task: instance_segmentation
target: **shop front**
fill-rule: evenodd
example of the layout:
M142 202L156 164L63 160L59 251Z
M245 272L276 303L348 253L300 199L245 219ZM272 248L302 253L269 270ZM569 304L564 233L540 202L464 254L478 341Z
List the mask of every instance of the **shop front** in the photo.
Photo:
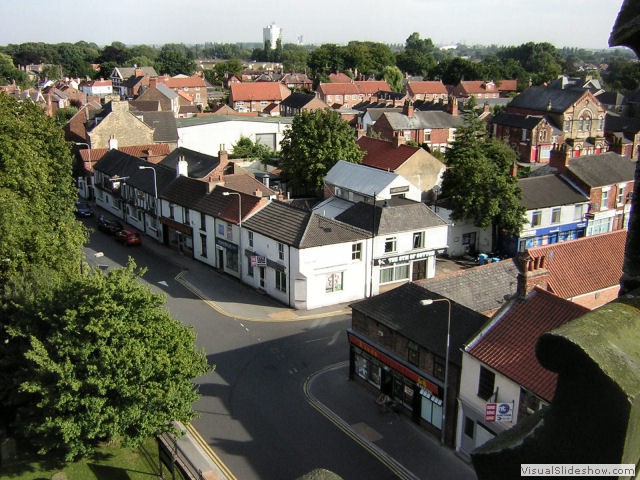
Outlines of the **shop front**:
M350 379L365 383L376 393L382 393L387 395L398 404L402 405L404 413L408 415L416 422L424 426L435 434L440 434L442 426L442 415L444 387L441 382L388 351L374 344L365 337L351 330L347 330L350 347L350 367L349 371Z

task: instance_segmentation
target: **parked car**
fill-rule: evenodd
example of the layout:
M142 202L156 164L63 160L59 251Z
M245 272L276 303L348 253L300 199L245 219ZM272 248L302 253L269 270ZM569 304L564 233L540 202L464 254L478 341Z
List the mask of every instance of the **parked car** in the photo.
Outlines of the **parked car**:
M98 229L106 233L113 235L124 228L120 222L116 220L112 220L108 219L101 214L98 219L97 225Z
M139 232L129 229L124 229L115 233L115 239L120 242L127 246L132 245L140 245L142 242L142 238Z
M93 216L93 211L88 202L83 200L80 200L75 202L75 212L76 216L81 217L89 217Z

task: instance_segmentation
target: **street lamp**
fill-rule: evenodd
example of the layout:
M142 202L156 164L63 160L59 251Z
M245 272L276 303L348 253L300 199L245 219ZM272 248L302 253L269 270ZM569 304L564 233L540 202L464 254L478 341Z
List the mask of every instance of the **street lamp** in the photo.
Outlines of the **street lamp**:
M148 166L144 166L140 165L138 170L143 170L147 169L153 171L154 189L154 202L155 218L156 222L155 226L156 230L156 237L158 237L159 231L158 207L157 181L156 172L155 168Z
M85 146L88 151L88 157L89 167L87 171L86 169L86 175L85 182L87 190L87 198L91 198L91 193L89 189L90 179L92 176L91 153L91 149L89 144L84 142L74 142L75 145L80 146Z
M238 196L238 233L239 231L238 238L238 267L240 278L242 280L242 266L243 262L242 249L242 235L241 231L242 225L241 199L241 194L237 192L230 192L226 191L222 193L223 196L236 195Z
M420 300L420 305L427 306L437 302L447 302L448 306L447 329L445 361L444 386L444 394L442 415L441 444L444 445L445 443L446 415L447 410L448 380L449 359L450 339L451 308L451 303L449 299L445 298L441 298L437 299L430 299Z

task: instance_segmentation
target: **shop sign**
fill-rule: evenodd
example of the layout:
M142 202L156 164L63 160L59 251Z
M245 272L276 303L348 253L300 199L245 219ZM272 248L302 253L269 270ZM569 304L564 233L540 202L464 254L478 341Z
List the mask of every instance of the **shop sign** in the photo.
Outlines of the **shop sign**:
M433 255L433 251L422 251L394 257L388 257L375 259L373 264L383 266L391 264L425 258Z
M261 256L253 255L251 257L251 266L254 267L267 266L267 260L265 256Z
M513 415L514 403L502 402L504 403L487 403L485 410L485 422L494 422L498 423L511 422L513 421Z

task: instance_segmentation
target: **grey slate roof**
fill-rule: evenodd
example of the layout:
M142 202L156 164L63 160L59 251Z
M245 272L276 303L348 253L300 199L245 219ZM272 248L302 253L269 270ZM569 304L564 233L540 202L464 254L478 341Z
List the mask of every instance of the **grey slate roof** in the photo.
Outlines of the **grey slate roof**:
M176 171L180 159L182 156L188 165L188 176L194 178L202 178L206 176L220 164L219 158L182 147L178 147L163 159L160 163Z
M632 161L623 156L613 152L609 152L602 154L583 156L571 159L567 169L591 187L598 187L616 184L616 183L633 181L635 172L636 164Z
M138 114L143 116L142 121L154 129L154 142L161 142L176 143L178 140L178 135L177 131L176 120L171 112L141 112Z
M373 221L373 230L376 235L381 235L429 228L446 225L446 222L423 203L401 198L393 198L375 203L376 205L360 202L336 217L337 220L367 231L371 233Z
M116 149L113 149L106 152L98 162L94 166L95 170L101 172L110 177L127 177L126 183L153 196L156 185L157 184L157 193L159 197L165 188L175 180L176 176L174 172L167 168L149 163L134 156L129 155ZM139 166L150 166L156 171L156 179L154 182L154 174L145 170L140 170Z
M553 120L547 116L537 115L525 115L508 113L502 112L493 118L492 123L512 127L521 128L527 130L531 130L539 124L544 118L554 129L556 134L561 134L562 132L555 124Z
M579 91L553 88L537 87L529 87L511 101L508 105L508 107L522 108L540 111L549 111L557 113L561 113L565 111L573 104L586 94L585 90Z
M443 129L456 128L464 124L464 119L460 116L455 116L443 111L414 111L412 118L398 112L387 112L382 115L388 119L389 123L394 130L439 129Z
M179 128L217 123L220 123L232 121L247 122L268 123L291 124L294 118L290 117L256 117L246 116L224 115L207 115L200 117L193 117L180 119L176 119L176 123Z
M180 96L176 92L162 83L158 83L156 86L156 89L165 96L171 100L178 98Z
M127 79L132 76L136 75L136 67L116 67L122 76L123 79ZM143 75L153 77L158 76L154 68L149 66L143 67L137 67L137 69L142 70Z
M155 165L141 160L141 165L150 167L155 170L155 182L153 173L146 169L142 170L138 169L130 175L130 177L127 181L128 184L153 196L157 184L157 193L158 197L161 197L165 190L175 181L176 177L175 172L160 165Z
M287 106L293 108L302 108L315 98L315 95L311 94L307 94L298 92L294 92L281 102L281 106Z
M568 205L578 203L588 202L589 198L578 191L566 182L558 175L545 175L525 178L519 180L518 185L522 191L522 198L520 202L527 210L557 206Z
M440 275L433 278L416 282L427 290L446 297L476 312L484 314L492 312L500 308L516 293L518 269L513 258L502 261L459 271L450 274Z
M310 212L292 207L283 202L273 201L248 219L242 226L280 242L300 249L360 240L368 238L369 232L345 224Z
M355 163L339 160L328 172L324 180L326 184L333 185L366 195L372 197L386 188L394 181L400 177L398 174Z
M182 176L178 176L163 192L161 197L166 200L184 207L195 209L198 203L208 192L208 186L206 182L201 181Z
M636 134L640 129L640 118L620 116L615 114L607 113L605 119L605 130L615 132L622 132Z
M448 307L447 302L437 302L427 306L420 305L420 300L442 298L441 295L432 293L415 283L410 282L378 295L352 304L353 311L361 312L428 350L440 356L445 358L447 331ZM488 318L459 304L454 299L451 303L450 342L450 360L453 364L460 365L462 356L461 350L466 342L473 338L488 320Z

